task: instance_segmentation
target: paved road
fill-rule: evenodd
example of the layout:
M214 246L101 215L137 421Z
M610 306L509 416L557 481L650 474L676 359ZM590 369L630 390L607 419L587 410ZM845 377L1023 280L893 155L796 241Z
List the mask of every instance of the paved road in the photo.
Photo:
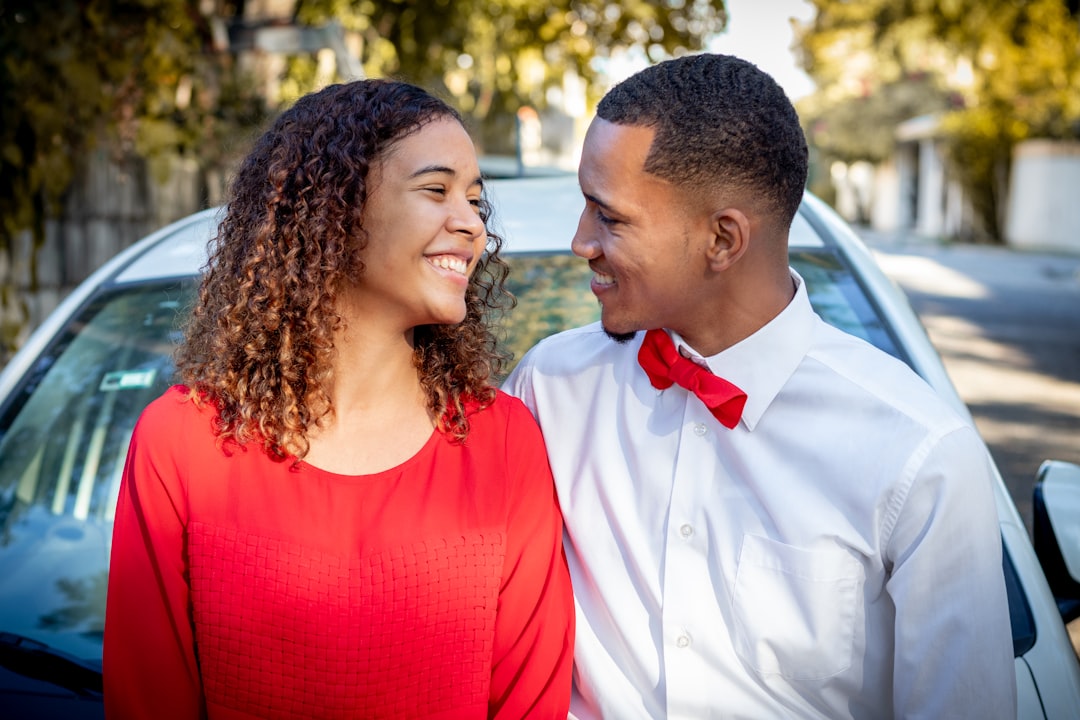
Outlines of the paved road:
M1080 463L1080 255L1038 253L975 245L942 245L910 236L861 231L886 272L908 293L960 394L968 404L1024 520L1031 528L1031 494L1035 471L1044 459L1051 458Z

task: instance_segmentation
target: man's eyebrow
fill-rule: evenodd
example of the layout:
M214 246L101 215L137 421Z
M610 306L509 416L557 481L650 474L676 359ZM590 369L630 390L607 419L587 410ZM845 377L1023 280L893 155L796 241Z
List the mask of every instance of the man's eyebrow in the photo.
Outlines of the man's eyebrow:
M451 176L456 176L457 172L452 168L440 165L427 165L415 171L409 175L409 179L414 179L424 175L433 174L447 174ZM478 186L482 189L484 184L481 176L478 174L470 185Z
M592 195L583 192L583 195L587 201L591 202L607 212L612 213L616 212L614 208L600 199Z

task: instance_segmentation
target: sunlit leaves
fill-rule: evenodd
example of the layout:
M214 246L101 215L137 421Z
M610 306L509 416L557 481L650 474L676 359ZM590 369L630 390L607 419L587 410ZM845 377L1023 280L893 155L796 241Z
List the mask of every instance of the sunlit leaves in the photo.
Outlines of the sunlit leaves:
M480 122L503 123L521 106L546 107L549 89L559 88L568 74L577 75L595 90L598 75L594 60L633 47L655 60L701 49L710 36L722 30L726 21L723 0L668 0L658 3L647 0L624 0L618 4L601 0L553 0L545 4L529 0L449 0L433 3L410 0L297 0L297 17L304 23L319 24L333 18L362 37L362 62L368 76L398 76L434 89L445 89L462 110Z
M172 157L184 154L206 169L221 169L237 150L236 137L247 137L251 127L265 117L265 106L252 85L239 74L230 56L214 52L209 19L201 10L211 6L227 12L227 0L52 0L4 0L0 5L0 251L7 254L0 285L0 355L19 327L7 311L18 306L13 281L34 283L36 278L12 277L13 268L36 269L36 248L44 239L45 217L56 213L83 160L102 142L118 158L136 155L147 160L155 178L164 180ZM32 245L15 241L28 228L31 232Z
M198 156L206 166L219 162L230 144L229 137L259 121L264 115L261 101L234 70L228 58L210 51L210 28L197 0L55 0L45 3L34 0L13 0L0 5L0 190L0 248L8 249L15 234L29 227L41 238L46 203L55 203L72 182L79 160L104 139L116 154L134 153L150 158L165 152Z
M589 324L599 319L600 309L597 301L590 289L591 270L585 260L569 254L537 255L522 255L511 256L512 273L508 281L508 288L518 299L518 305L500 320L498 332L502 347L512 353L515 364L539 339L568 328Z
M836 132L831 136L818 135L826 151L844 157L882 158L882 125L895 127L913 107L899 102L890 118L889 112L868 114L866 123L852 121L873 106L872 98L887 97L896 84L929 77L939 89L939 98L926 97L927 109L948 109L941 125L951 166L980 212L986 232L997 237L998 203L1013 144L1028 138L1074 138L1080 136L1080 24L1064 0L881 0L812 0L818 12L814 22L800 30L801 60L821 91L801 109L812 127L826 119Z

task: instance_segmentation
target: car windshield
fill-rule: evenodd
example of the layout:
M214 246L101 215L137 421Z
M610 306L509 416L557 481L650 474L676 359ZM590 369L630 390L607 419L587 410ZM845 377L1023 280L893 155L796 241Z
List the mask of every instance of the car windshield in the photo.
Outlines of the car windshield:
M0 578L0 630L31 639L99 664L113 514L131 430L143 408L173 382L172 354L182 318L193 297L194 281L121 286L97 296L53 341L0 413ZM599 308L589 288L591 273L586 263L568 253L510 254L510 287L519 303L501 322L502 339L517 361L537 340L556 331L598 320ZM806 282L812 303L828 321L899 356L896 344L849 269L831 249L822 247L793 252L791 262Z
M590 289L591 269L578 257L564 253L551 254L511 255L513 271L506 284L519 303L502 324L502 339L516 361L538 340L560 330L590 323L600 319L599 306ZM812 304L819 315L835 326L864 339L906 362L906 357L850 269L831 248L820 247L791 251L790 264L804 280Z
M82 658L100 658L109 545L120 478L131 432L142 409L168 387L172 373L172 349L177 337L178 313L187 306L192 286L170 283L117 289L94 300L59 335L30 372L0 415L0 577L4 578L0 595L3 631L29 637Z

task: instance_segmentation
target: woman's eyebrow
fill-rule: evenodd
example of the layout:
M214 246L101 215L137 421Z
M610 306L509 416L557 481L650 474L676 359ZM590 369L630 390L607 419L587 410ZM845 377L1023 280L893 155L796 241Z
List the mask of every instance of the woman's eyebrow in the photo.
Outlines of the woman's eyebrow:
M409 177L410 179L429 174L442 174L457 175L456 171L452 168L439 165L429 165L421 168L412 173Z
M429 165L421 168L409 175L409 179L414 179L421 176L429 174L447 174L451 176L455 176L459 173L452 168L440 165ZM477 186L483 189L484 185L481 175L477 175L471 184L473 186Z

